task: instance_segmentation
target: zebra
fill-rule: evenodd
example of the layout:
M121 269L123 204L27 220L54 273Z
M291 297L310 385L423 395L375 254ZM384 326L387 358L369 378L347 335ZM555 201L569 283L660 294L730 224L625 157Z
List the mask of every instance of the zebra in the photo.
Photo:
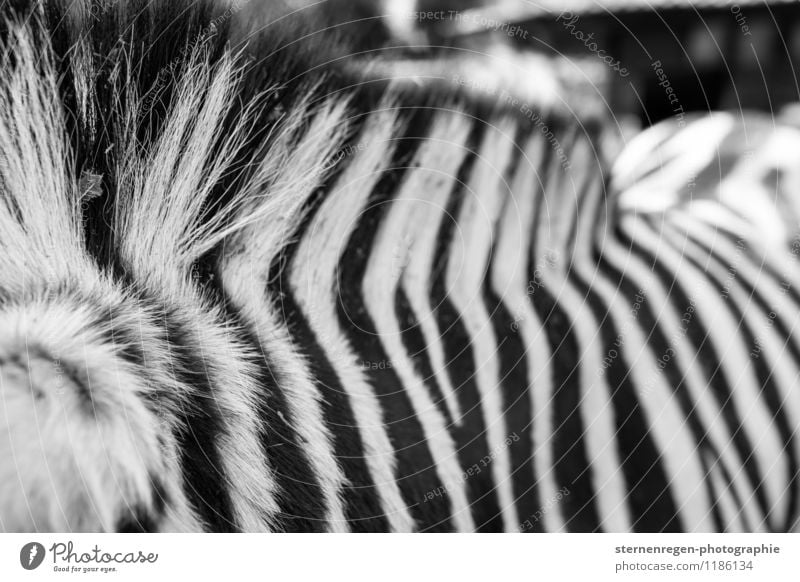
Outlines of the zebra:
M798 357L795 181L798 129L724 114L661 124L637 136L619 156L607 152L613 120L572 116L568 107L541 107L522 96L504 100L496 90L470 90L441 72L432 80L388 81L381 63L351 56L344 40L286 14L270 21L247 17L247 6L200 1L56 1L3 3L0 27L0 438L0 526L4 531L427 532L466 531L787 531L798 518Z

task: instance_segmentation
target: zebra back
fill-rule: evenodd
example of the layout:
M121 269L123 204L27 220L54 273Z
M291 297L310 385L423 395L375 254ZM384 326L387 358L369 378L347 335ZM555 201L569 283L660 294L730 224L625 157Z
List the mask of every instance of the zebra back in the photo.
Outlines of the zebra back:
M0 441L5 486L0 513L6 529L282 531L621 530L787 529L797 514L796 406L791 391L800 358L778 363L781 341L797 350L789 321L797 313L794 293L775 294L779 270L790 265L789 251L765 258L756 228L742 242L743 267L729 302L715 298L731 249L710 244L709 207L678 197L641 217L635 189L648 178L620 168L610 176L602 149L606 121L571 117L567 105L548 110L505 89L471 90L440 72L438 81L411 83L386 80L379 64L350 59L341 39L322 37L284 17L260 30L240 28L234 9L207 2L14 3L7 5L0 34L4 77L0 84L0 278L0 364L7 439ZM748 289L761 297L760 310L780 298L780 320L756 309L746 317L771 346L763 359L741 357L757 334L735 326ZM753 279L758 258L769 260L776 279L767 287ZM713 220L731 204L711 197ZM684 275L683 255L691 256L692 274Z

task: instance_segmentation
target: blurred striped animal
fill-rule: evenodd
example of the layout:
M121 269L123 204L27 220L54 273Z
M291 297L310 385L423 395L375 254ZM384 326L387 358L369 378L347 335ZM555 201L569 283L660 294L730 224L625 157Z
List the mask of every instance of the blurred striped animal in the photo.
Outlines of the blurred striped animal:
M469 64L421 65L414 78L389 80L379 56L353 56L342 38L283 13L270 19L241 17L249 7L197 1L91 0L34 2L5 0L0 10L0 528L7 531L568 531L787 530L797 519L800 338L794 332L800 299L792 242L796 226L798 132L764 126L746 138L731 117L711 117L695 130L656 128L642 135L609 175L601 138L610 121L574 118L517 95L506 74L470 76ZM744 139L758 146L753 156L716 155ZM716 179L716 160L725 165L725 180ZM698 175L688 190L680 181Z

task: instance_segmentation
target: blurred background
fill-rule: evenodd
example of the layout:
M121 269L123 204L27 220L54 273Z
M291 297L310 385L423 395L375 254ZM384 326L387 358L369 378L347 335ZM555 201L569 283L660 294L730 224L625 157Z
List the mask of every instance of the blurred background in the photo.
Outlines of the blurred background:
M558 75L565 93L574 103L587 102L611 111L619 121L632 129L644 127L670 116L720 109L759 110L796 120L800 93L800 3L796 0L536 0L329 0L320 4L315 0L284 0L294 9L309 5L320 6L350 37L360 39L364 47L392 47L394 58L401 49L405 59L434 59L457 52L466 55L491 54L500 50L519 55L536 55L546 58Z
M496 21L516 23L527 33L504 34L518 50L542 52L578 70L597 87L598 92L616 114L636 118L643 126L683 112L723 109L756 109L776 114L799 99L798 69L800 65L800 2L794 0L600 0L501 0L471 3L468 14L457 22L455 27L430 22L430 35L445 42L478 43L505 31L502 27L495 31ZM442 0L422 0L421 4L435 5L456 3Z

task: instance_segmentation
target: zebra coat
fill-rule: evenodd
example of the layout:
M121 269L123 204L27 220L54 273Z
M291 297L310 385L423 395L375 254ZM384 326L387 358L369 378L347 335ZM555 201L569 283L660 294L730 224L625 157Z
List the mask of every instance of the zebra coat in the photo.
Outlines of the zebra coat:
M717 114L687 126L665 123L637 137L609 170L603 134L613 123L443 82L403 84L366 74L374 58L352 56L343 41L287 17L242 31L237 4L222 7L203 1L33 1L2 3L0 51L0 528L9 531L779 531L791 529L798 516L798 352L797 185L797 130Z

